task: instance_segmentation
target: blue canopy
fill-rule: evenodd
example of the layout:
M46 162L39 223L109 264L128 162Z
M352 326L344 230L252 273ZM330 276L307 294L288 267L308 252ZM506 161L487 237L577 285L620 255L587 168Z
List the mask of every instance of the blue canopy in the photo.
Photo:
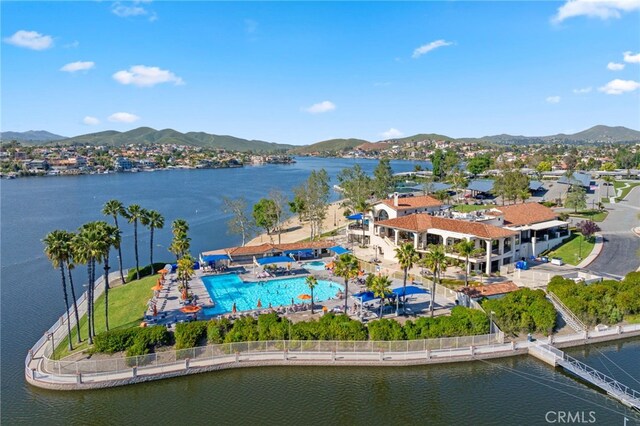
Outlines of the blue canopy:
M352 220L362 220L363 218L363 217L362 213L356 213L358 214L353 214L349 216L347 216L347 219Z
M299 250L290 250L284 251L284 255L291 255L291 254L299 256L313 256L313 250L311 249L303 249Z
M354 294L353 297L358 299L363 303L370 301L379 299L379 297L376 297L372 291L365 291ZM397 295L393 293L385 294L385 298L389 299L393 299Z
M478 179L476 180L472 180L467 187L468 190L486 193L492 192L494 184L494 179Z
M406 288L406 292L403 292L403 288L401 287L393 289L392 292L398 296L403 296L417 294L424 294L429 292L425 289L420 287L414 286L407 286Z
M202 261L206 263L214 262L222 260L230 260L229 256L225 254L216 254L212 255L206 255L202 256Z
M292 262L292 258L285 256L270 256L272 257L267 257L256 259L256 261L259 265L263 265L277 263L288 263Z
M341 255L349 252L349 250L341 246L335 246L328 249L334 252L338 255Z

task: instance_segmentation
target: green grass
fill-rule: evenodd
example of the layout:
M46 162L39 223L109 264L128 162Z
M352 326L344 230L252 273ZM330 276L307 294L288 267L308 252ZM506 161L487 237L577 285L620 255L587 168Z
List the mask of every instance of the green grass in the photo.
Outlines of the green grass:
M464 279L459 280L457 279L450 279L444 278L439 281L441 285L450 289L455 290L465 285ZM469 286L473 287L483 285L478 281L473 280L478 277L469 275ZM428 282L425 284L428 285Z
M143 278L109 290L109 322L110 330L138 326L142 320L148 301L153 295L151 287L155 285L159 276L158 274ZM95 329L97 334L106 331L105 324L105 308L104 293L95 302ZM84 350L88 348L87 337L87 318L85 314L80 319L82 343L77 344L77 327L72 328L72 340L74 347L73 353ZM55 352L55 359L59 359L69 355L68 344L68 338L66 338L57 345Z
M627 323L634 324L640 324L640 314L637 314L633 315L626 315L625 314L624 319Z
M616 198L617 201L620 201L626 197L631 190L637 186L640 186L640 182L630 182L618 181L614 181L614 190L617 192L618 189L622 188L621 192L621 196ZM624 188L627 183L629 184L629 187Z
M453 210L456 211L460 212L465 213L471 212L479 210L483 210L492 208L496 206L495 204L487 205L478 205L468 204L470 205L464 204L458 204L453 206Z
M590 254L594 247L595 243L593 236L590 240L586 240L581 234L574 232L562 245L545 255L549 257L560 257L566 263L574 266L578 264ZM582 256L579 258L580 251Z
M587 219L591 220L595 222L601 222L607 217L608 213L607 211L593 210L583 210L585 211L580 211L576 214L570 212L570 216L575 217Z

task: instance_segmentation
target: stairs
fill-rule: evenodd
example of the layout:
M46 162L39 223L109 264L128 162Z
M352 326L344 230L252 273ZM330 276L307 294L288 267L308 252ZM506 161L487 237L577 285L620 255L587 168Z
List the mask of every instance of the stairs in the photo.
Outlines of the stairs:
M555 309L560 315L566 324L578 332L583 332L587 330L587 326L570 310L560 300L553 292L547 292L547 299L553 304Z

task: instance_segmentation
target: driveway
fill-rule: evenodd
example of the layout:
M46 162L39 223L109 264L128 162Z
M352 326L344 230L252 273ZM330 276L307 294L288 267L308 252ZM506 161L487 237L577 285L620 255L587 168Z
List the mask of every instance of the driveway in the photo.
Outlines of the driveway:
M625 200L619 203L607 205L609 213L605 221L600 224L604 241L603 249L595 261L590 264L587 269L596 272L602 272L618 276L623 276L630 272L637 270L640 266L640 238L631 231L635 227L640 226L640 221L638 217L640 213L640 187L635 187L628 195Z

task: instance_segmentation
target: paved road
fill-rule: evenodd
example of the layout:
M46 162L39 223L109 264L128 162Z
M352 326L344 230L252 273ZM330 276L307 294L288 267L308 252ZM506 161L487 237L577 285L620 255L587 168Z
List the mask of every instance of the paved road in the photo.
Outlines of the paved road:
M625 200L619 203L606 205L610 212L605 221L600 224L605 241L601 254L586 268L596 272L603 272L614 275L623 276L629 272L637 270L640 266L640 237L633 235L632 228L640 226L640 220L638 216L640 212L640 187L636 187L629 194Z

